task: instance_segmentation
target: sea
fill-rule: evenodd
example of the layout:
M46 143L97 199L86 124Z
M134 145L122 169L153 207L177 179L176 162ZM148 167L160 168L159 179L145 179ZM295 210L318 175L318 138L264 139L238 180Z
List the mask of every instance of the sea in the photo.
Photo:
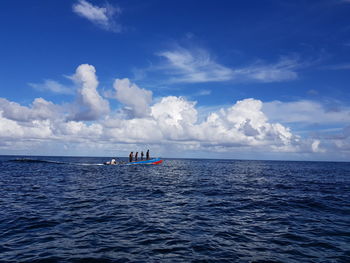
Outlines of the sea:
M297 262L350 262L350 163L327 162L265 161L233 160L167 159L160 165L127 166L122 164L113 166L101 165L111 158L67 157L0 156L0 262Z

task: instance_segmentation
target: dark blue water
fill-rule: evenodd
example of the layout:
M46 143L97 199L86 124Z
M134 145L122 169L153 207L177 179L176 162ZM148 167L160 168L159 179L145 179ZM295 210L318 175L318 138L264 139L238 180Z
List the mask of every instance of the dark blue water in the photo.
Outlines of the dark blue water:
M341 262L350 262L350 163L254 161L210 160L167 160L159 166L118 166L74 165L103 163L107 158L72 158L36 157L35 159L58 161L54 162L11 162L16 157L0 157L0 261L9 262L104 262Z

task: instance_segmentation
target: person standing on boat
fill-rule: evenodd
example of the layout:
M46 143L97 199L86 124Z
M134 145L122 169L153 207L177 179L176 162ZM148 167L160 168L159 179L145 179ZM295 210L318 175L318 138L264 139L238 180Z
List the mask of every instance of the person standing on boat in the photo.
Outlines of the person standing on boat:
M150 159L149 150L147 150L146 155L146 160L149 160Z
M144 158L144 154L142 150L141 153L141 162Z
M129 155L129 162L132 162L133 160L133 153L132 151Z
M138 161L138 152L136 152L135 155L135 161Z

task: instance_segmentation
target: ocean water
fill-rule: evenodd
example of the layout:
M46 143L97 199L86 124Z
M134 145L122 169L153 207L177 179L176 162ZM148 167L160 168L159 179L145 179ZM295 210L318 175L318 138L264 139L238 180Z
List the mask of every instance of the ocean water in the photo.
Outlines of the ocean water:
M0 262L350 262L350 163L262 161L169 159L159 166L98 166L109 158L27 157L32 159L24 161L12 161L18 157L1 156L0 164Z

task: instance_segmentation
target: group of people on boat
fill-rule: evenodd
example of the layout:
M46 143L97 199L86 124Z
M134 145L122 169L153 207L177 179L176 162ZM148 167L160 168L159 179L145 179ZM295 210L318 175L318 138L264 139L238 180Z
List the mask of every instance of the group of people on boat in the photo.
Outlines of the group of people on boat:
M133 152L132 151L129 155L129 162L134 162L139 161L138 154L138 152L135 153L135 156ZM104 163L106 165L114 165L122 163L126 163L125 162L117 160L115 160L119 158L113 158L112 160ZM146 160L150 160L150 154L148 149L146 153L146 158L144 158L144 154L143 151L141 151L140 156L140 161Z
M129 162L138 161L138 152L135 153L135 157L132 151L129 155ZM149 160L150 158L149 150L147 150L146 155L146 159L144 160ZM143 161L144 159L144 154L142 150L140 154L141 158L140 160Z

